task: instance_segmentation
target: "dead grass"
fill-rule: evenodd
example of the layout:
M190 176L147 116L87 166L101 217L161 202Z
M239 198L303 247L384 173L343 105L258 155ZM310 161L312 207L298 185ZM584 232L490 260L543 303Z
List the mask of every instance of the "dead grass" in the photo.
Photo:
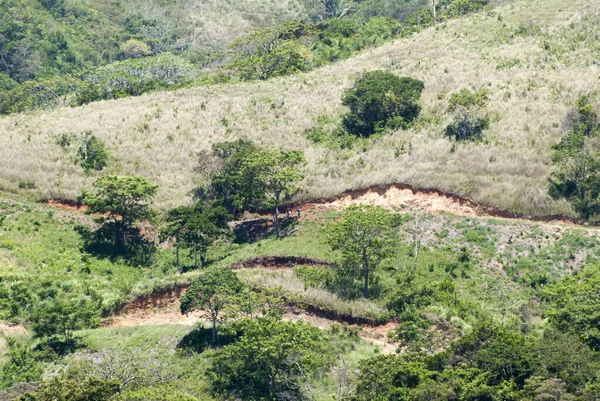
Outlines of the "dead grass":
M280 289L301 301L317 307L323 310L333 311L341 315L366 318L376 318L381 315L383 309L371 301L362 299L358 300L346 300L342 299L335 294L326 290L307 286L291 269L283 270L242 269L238 271L238 277L246 284L260 288L265 288Z
M73 198L94 181L72 163L72 156L55 144L55 136L61 133L90 130L107 144L113 157L108 173L145 175L160 185L157 206L164 208L186 202L196 179L193 173L196 152L220 141L248 137L266 146L304 149L309 161L303 197L323 197L373 184L399 182L451 192L498 208L526 214L571 214L568 204L551 200L546 193L546 182L549 171L550 146L559 141L563 117L579 94L588 94L596 109L600 111L600 98L598 88L600 47L592 32L598 32L600 1L576 0L515 0L499 6L495 12L471 16L365 52L355 58L305 74L260 82L220 85L149 94L136 98L100 102L77 108L10 116L0 119L0 188L16 190L21 179L35 183L37 192L50 197ZM415 128L390 134L363 152L333 151L313 146L304 138L303 131L314 124L316 117L323 114L338 115L344 111L340 101L341 94L361 71L379 68L424 80L423 114ZM478 88L483 86L490 91L488 109L494 118L484 143L459 145L451 153L452 143L442 135L448 119L445 111L450 94L464 88ZM509 68L497 67L515 58L520 62ZM407 152L396 157L395 149L404 143Z

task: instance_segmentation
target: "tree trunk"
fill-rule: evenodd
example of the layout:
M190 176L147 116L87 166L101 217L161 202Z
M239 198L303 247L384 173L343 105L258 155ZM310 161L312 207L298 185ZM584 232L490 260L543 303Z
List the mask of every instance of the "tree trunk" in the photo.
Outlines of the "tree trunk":
M217 334L217 332L216 319L213 319L212 322L212 346L213 348L216 347L218 339Z
M279 208L275 207L274 214L274 221L276 230L276 234L279 239L280 236L280 225L278 213L278 209Z
M194 268L196 269L198 268L197 257L197 243L194 243Z
M180 274L181 272L179 261L179 248L177 245L175 248L175 256L176 270L177 274Z
M363 249L362 254L362 256L363 266L362 266L364 274L365 280L364 285L363 294L365 298L368 298L369 286L368 279L369 281L369 264L366 253Z

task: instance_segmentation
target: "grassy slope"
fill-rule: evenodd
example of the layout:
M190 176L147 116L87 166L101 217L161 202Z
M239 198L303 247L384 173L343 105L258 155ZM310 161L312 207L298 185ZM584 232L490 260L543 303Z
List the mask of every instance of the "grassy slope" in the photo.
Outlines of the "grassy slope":
M600 57L600 49L594 35L598 28L597 3L586 1L537 0L509 2L498 7L494 13L476 15L425 31L410 39L400 40L366 52L352 59L310 73L268 81L203 87L147 95L137 98L95 103L79 108L0 118L0 187L15 189L21 180L29 180L46 196L72 198L94 181L72 163L72 156L54 143L57 134L90 130L108 144L114 159L107 173L145 174L161 186L157 203L161 208L183 203L194 183L195 152L219 141L248 137L267 145L305 149L309 162L305 196L331 196L345 189L395 181L454 192L503 209L530 214L570 213L567 204L553 201L546 195L545 184L549 169L550 146L559 140L562 120L572 102L581 94L588 94L598 110L600 101L596 87L600 69L594 62ZM360 72L378 68L424 80L426 88L423 97L424 112L415 128L386 136L364 152L339 152L314 147L302 135L303 130L312 126L319 115L336 116L343 112L339 97ZM452 144L441 135L448 120L445 110L449 94L464 88L485 86L490 92L489 110L495 118L484 143L460 145L451 153ZM396 158L394 149L403 146L411 151ZM503 63L517 58L520 64L502 69Z

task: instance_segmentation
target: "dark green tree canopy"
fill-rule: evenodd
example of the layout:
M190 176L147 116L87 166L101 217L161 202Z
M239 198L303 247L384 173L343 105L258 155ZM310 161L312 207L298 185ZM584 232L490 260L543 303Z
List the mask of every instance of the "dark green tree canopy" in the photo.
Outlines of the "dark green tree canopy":
M123 250L126 244L125 233L135 221L150 218L153 214L149 206L150 202L157 192L158 186L151 183L147 178L140 176L118 176L112 175L98 178L93 185L94 191L84 191L79 198L80 202L88 206L88 213L107 214L114 225L115 245L115 250Z
M333 250L341 250L343 268L349 272L364 279L363 293L364 297L369 297L369 282L371 274L383 260L391 255L392 245L397 241L398 236L394 229L398 224L393 215L381 207L359 205L348 208L343 214L341 219L328 227L328 241Z
M600 213L600 140L598 133L597 115L586 98L582 97L577 102L574 109L567 116L564 127L570 131L553 147L554 153L552 160L556 168L549 177L549 194L556 199L562 198L569 201L580 218L587 220L597 220Z
M180 309L182 314L186 314L195 310L206 311L207 317L212 321L213 327L212 340L213 346L217 344L217 326L216 324L218 320L226 320L229 314L233 314L237 313L239 301L235 298L242 292L244 286L239 280L235 272L230 269L216 268L210 268L201 272L197 279L195 279L180 301Z
M200 155L200 164L198 171L208 180L207 185L198 191L199 200L214 202L222 206L230 213L235 215L247 210L253 210L265 208L276 208L300 190L299 182L303 179L302 169L307 162L302 151L280 151L272 148L260 149L251 141L239 140L234 142L216 143L211 153L205 152Z
M365 73L357 80L353 88L346 90L342 99L343 105L349 107L350 111L344 118L343 123L346 129L354 135L367 136L387 128L405 128L419 115L421 108L418 102L424 87L424 82L407 77L398 77L390 73L379 70Z
M307 375L324 365L324 361L320 356L327 353L322 348L322 336L319 329L302 323L283 322L266 318L241 321L241 335L238 341L226 346L217 352L208 373L213 385L213 390L218 394L224 394L247 400L298 399L300 386Z

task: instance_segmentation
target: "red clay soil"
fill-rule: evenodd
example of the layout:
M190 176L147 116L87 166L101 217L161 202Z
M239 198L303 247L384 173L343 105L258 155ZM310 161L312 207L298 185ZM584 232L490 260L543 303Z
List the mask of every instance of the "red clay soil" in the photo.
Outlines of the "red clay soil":
M43 201L41 203L54 207L75 212L79 212L84 213L87 211L88 207L76 201L71 200L55 199L51 199Z
M469 198L441 191L437 189L417 188L407 184L395 183L383 185L375 185L360 189L347 191L330 198L325 198L290 204L282 206L279 210L284 211L289 208L292 216L295 216L296 207L300 206L302 219L310 219L315 211L333 208L343 208L356 204L372 204L390 208L406 208L433 213L448 213L461 216L486 217L492 217L510 219L518 219L538 222L577 223L575 219L559 215L537 216L527 216L498 209L478 203ZM43 202L51 206L78 212L85 212L86 207L74 201L69 200L51 199ZM271 217L272 211L259 211L260 215Z
M370 204L390 208L405 208L432 213L447 213L460 216L485 217L491 217L509 219L519 219L539 222L576 223L575 219L559 215L539 216L527 216L498 209L478 203L468 198L434 189L419 189L407 184L397 183L385 185L374 185L366 188L348 191L334 197L314 200L282 207L281 211L288 207L295 211L296 205L301 207L301 218L311 219L314 212L333 208L344 208L358 204Z

